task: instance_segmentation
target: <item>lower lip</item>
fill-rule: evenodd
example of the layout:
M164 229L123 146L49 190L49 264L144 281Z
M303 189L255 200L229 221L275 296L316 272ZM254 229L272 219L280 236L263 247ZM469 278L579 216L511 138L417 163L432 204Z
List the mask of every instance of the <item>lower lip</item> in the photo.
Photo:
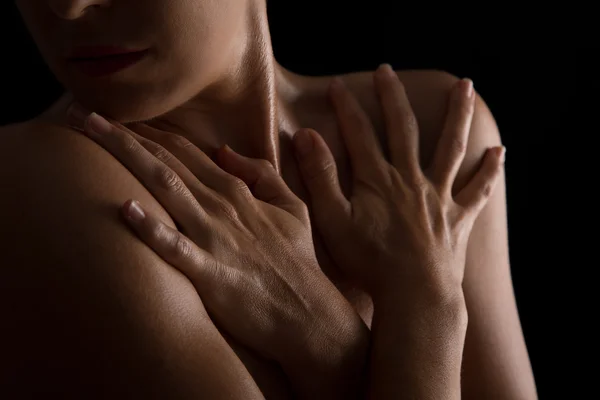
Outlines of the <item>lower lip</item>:
M148 51L130 53L119 55L103 57L95 59L81 60L71 60L72 64L85 74L92 77L98 77L110 75L127 68L139 62L146 56Z

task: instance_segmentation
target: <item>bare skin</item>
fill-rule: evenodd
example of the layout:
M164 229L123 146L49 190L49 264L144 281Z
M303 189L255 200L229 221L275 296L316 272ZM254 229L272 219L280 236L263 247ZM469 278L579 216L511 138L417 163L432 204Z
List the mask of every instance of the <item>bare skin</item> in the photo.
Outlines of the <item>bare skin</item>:
M124 96L117 81L106 81L101 84L112 96L99 97L92 94L102 86L81 77L67 82L80 101L89 108L128 124L137 121L184 136L209 155L226 142L239 153L250 157L267 159L274 164L294 193L309 205L309 200L295 163L290 141L295 131L303 127L313 128L322 135L335 157L343 192L348 193L351 172L337 128L335 114L327 99L329 77L314 78L297 75L279 65L273 57L264 5L259 2L247 2L248 26L244 26L245 37L254 39L230 54L232 59L212 67L211 72L220 72L210 86L205 82L197 83L200 95L190 101L185 94L171 95L161 106L159 101L134 109L128 109L125 103L116 103L111 99ZM462 390L463 398L531 399L536 397L532 373L522 335L512 291L508 258L504 183L500 181L493 197L476 222L468 245L464 284L465 297L469 315L469 322L464 353ZM420 156L422 164L430 162L442 128L448 92L457 78L439 71L396 71L405 87L420 127ZM481 98L477 97L474 119L466 156L458 175L455 190L461 188L477 169L485 149L500 144L500 138L493 118ZM372 302L366 293L349 283L327 255L322 239L314 231L314 241L319 265L370 326L373 314ZM384 149L384 122L372 85L371 72L361 72L341 76L371 118ZM261 387L284 385L274 368L230 340L231 345ZM65 123L64 116L71 97L66 95L35 121L4 129L3 136L10 141L10 131L25 133L39 122L54 124L52 134L60 135ZM58 15L61 21L75 22L84 8L92 4L110 7L109 0L86 1L40 2L52 6L54 19ZM47 14L34 14L34 2L21 1L20 5L29 17L52 18ZM176 227L166 210L158 210L165 223ZM66 81L65 74L56 63L51 63L59 77ZM49 59L52 53L46 45L44 55ZM43 43L40 38L44 31L38 32L38 44Z
M171 265L185 274L193 283L214 320L238 340L281 365L300 399L362 398L361 381L369 385L372 398L415 399L460 398L460 371L467 318L462 287L466 247L472 223L485 205L502 170L503 147L489 149L479 172L453 200L450 191L465 151L448 145L468 138L474 101L471 81L462 79L454 89L444 130L437 147L434 163L423 172L418 164L418 132L402 85L389 64L375 72L377 89L386 117L387 138L393 165L385 160L367 116L336 78L332 80L331 93L354 173L351 203L340 191L334 159L321 136L310 129L296 132L294 142L305 185L309 188L315 219L335 262L373 297L375 311L371 346L368 332L343 299L331 297L338 292L319 271L313 249L306 207L287 187L272 165L263 159L246 158L225 147L218 152L219 167L188 141L171 133L154 130L133 132L120 124L113 125L94 114L74 106L69 109L73 125L111 153L142 181L181 226L183 231L171 229L151 215L133 220L125 202L124 217L141 239ZM364 359L370 346L371 377L366 383ZM167 188L156 179L166 176ZM273 320L278 328L273 336Z
M480 217L473 230L481 233L472 235L468 246L464 288L467 296L467 307L477 310L477 302L499 301L502 305L495 314L509 320L516 318L512 294L504 289L506 300L501 297L489 298L490 288L510 284L507 258L495 259L488 257L486 253L498 251L496 247L484 246L486 236L485 222ZM478 323L493 331L487 320L492 315L480 315L471 311L466 341L462 391L465 398L475 398L480 395L490 394L499 387L492 386L500 376L494 376L491 368L497 360L481 357L496 351L477 344L489 337L485 330L474 330ZM433 77L443 82L454 78L434 71L398 71L398 75L406 86L416 115L421 127L421 158L427 160L432 156L431 151L435 143L435 132L431 126L442 122L441 115L425 105L429 103L424 100L434 95L441 103L446 92L427 87L431 81L426 77ZM344 295L356 308L369 326L372 318L372 304L369 297L361 290L348 284L340 275L338 268L332 263L324 249L323 241L315 231L314 241L320 265ZM347 190L350 173L341 143L335 130L335 115L330 111L328 125L326 115L316 115L311 108L302 110L306 126L312 126L323 136L335 155L343 190ZM261 388L272 387L274 392L284 390L285 384L275 366L266 362L229 338L229 343L247 367ZM534 386L524 345L512 358L504 361L505 368L520 368L527 372L513 375L512 386L504 387L504 392L496 398L535 398ZM372 94L367 92L370 72L341 76L363 104L375 125L382 129L383 121L374 106L369 108L375 101ZM294 164L290 163L291 172L284 174L286 182L296 194L309 204L309 199ZM504 196L502 192L493 196L491 202L496 202L496 212L488 207L487 216L488 221L502 221L504 217ZM325 78L301 78L312 80L313 85L321 85L321 100L325 105L321 110L330 110L326 100L327 83ZM488 274L475 273L483 267L473 263L478 259L489 260L498 265L489 267L502 269L483 270ZM469 169L461 168L458 179L470 176L477 165L471 161ZM513 322L512 337L522 342L522 336L518 322ZM166 210L158 210L164 222L176 227ZM59 116L65 108L58 103L51 115ZM287 146L281 146L281 153L293 157L292 150ZM495 339L501 345L515 339L508 336ZM20 126L19 132L26 132L35 122ZM490 274L504 275L503 280L494 281ZM474 157L471 141L466 157ZM321 124L310 124L311 119L322 120ZM314 95L310 90L304 89L305 96ZM479 382L478 376L488 379L486 383ZM501 181L496 190L505 190ZM4 134L10 134L10 128L4 128ZM481 289L474 292L473 286ZM519 395L519 390L525 394Z

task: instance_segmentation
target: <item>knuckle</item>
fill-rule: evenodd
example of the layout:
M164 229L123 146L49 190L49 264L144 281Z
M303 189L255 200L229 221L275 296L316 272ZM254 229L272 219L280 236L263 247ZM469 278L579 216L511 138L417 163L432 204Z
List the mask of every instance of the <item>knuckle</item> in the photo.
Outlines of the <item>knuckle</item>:
M153 146L152 153L155 157L165 164L169 164L169 163L173 158L172 154L167 150L163 147L159 145L155 145L157 146Z
M157 241L161 243L163 243L168 242L170 237L170 232L169 231L164 224L160 223L157 223L150 228L150 232L149 232L152 238Z
M176 234L171 241L170 246L168 246L168 255L171 260L180 260L190 258L192 255L192 247L190 243L184 236L180 234Z
M239 178L234 176L230 176L227 180L225 184L226 191L229 195L234 197L241 196L247 196L249 193L249 189L245 182Z
M295 204L295 207L303 217L308 217L309 215L309 210L307 204L303 201L299 199L298 198Z
M461 153L465 153L467 149L467 141L461 138L455 136L455 137L452 138L451 144L451 148L454 152Z
M336 166L334 161L330 160L323 160L309 166L306 171L306 179L309 181L313 181L317 179L321 179L326 181L330 181L334 179L336 175Z
M157 177L158 182L161 187L174 192L180 192L183 188L183 183L178 175L174 171L167 167L162 168L158 168Z
M237 177L233 176L230 176L227 181L227 185L230 190L234 192L236 192L247 187L244 181Z
M407 111L409 110L405 110L402 114L402 118L404 121L405 126L407 130L413 131L417 131L418 129L418 122L416 117L413 112Z
M407 169L404 175L405 180L415 191L420 192L429 192L431 186L428 180L418 166L414 165Z
M170 146L181 148L185 148L189 147L193 145L188 139L180 135L174 134L167 136L167 140Z
M222 200L218 202L219 211L220 210L230 221L235 221L239 220L239 218L237 210L232 204L226 201Z
M121 133L116 136L116 138L120 146L121 147L128 153L134 153L138 151L139 151L140 144L139 143L133 136L126 133Z
M426 201L429 197L431 189L429 185L426 180L419 178L415 178L413 184L414 190L418 195L418 196L421 200L426 202Z
M482 188L481 191L482 195L484 198L488 198L490 197L493 190L493 188L490 182L486 182Z

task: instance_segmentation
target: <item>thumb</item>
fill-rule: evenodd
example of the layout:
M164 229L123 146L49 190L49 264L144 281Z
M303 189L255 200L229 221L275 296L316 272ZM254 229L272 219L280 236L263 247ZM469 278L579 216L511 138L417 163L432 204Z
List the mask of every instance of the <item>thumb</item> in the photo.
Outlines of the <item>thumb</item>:
M219 150L217 157L219 165L222 169L244 181L254 196L260 200L286 210L306 224L309 220L305 205L290 189L269 161L262 159L257 159L246 157L236 152L226 145Z
M351 213L351 204L344 195L339 184L336 162L328 146L320 134L311 129L300 129L293 138L298 164L304 183L310 194L312 206L317 221L330 222L333 216L336 221L335 215L347 218Z

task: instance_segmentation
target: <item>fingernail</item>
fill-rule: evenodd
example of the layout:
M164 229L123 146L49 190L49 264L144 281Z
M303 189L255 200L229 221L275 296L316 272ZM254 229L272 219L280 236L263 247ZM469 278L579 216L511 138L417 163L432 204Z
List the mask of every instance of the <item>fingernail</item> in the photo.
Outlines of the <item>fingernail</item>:
M146 215L138 202L134 200L132 200L127 211L128 218L135 222L138 222L144 219Z
M299 156L304 157L312 151L314 143L312 138L311 133L305 130L301 130L296 133L293 139L294 144L296 149Z
M473 94L473 82L471 79L467 78L463 78L461 83L463 92L466 97L470 99Z
M390 63L383 63L381 67L384 72L390 77L397 77L397 75Z
M110 133L113 128L112 124L102 117L94 112L94 113L90 114L87 119L87 123L90 129L94 132L98 134L106 134Z
M502 146L500 152L499 156L500 158L501 163L503 164L505 163L506 147Z
M86 118L92 113L86 109L78 103L74 102L69 107L67 110L67 120L69 125L75 128L80 129L84 129L84 123Z

